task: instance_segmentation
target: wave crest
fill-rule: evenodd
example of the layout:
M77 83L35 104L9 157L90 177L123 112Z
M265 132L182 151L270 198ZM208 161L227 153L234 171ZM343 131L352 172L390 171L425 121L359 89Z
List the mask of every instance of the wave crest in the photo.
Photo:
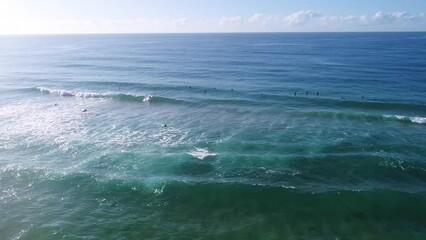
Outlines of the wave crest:
M54 89L42 87L37 87L36 89L41 92L54 95L66 97L70 97L93 98L101 98L112 99L120 101L134 102L161 103L173 103L177 104L185 101L169 98L149 95L142 96L144 95L139 95L128 93L99 93L95 92L75 91L60 89Z
M68 96L73 97L71 96L86 98L97 98L106 97L111 94L105 94L90 92L72 91L60 89L52 89L41 87L37 87L38 90L42 92L51 94L55 95L64 96Z
M408 122L420 124L426 124L426 117L414 117L398 115L384 115L385 118L396 119L404 122Z

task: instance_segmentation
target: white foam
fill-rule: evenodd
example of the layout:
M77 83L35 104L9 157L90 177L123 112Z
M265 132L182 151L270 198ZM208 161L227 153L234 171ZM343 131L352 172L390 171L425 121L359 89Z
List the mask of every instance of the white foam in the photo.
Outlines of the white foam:
M426 117L412 117L400 115L384 115L384 117L389 118L395 118L402 121L408 121L413 123L422 124L426 124Z
M42 87L38 87L36 88L42 92L43 92L55 95L64 96L68 96L73 97L71 96L86 98L99 98L107 96L108 94L95 93L91 92L87 92L71 91L60 89L51 89Z
M406 116L398 115L391 116L393 115L389 116L391 117L395 117L399 120L403 120L407 118Z
M38 144L45 141L53 142L60 145L61 148L68 149L72 146L72 141L84 139L88 130L80 109L86 108L95 109L98 104L102 104L102 101L83 101L79 99L75 99L75 101L65 101L55 106L51 103L48 107L46 104L38 102L37 99L30 99L25 101L17 102L15 104L0 106L0 118L2 121L0 128L0 141L6 141L7 145L1 144L3 149L12 149L20 146Z
M198 159L202 160L207 157L210 156L216 156L217 154L213 152L209 152L207 149L199 148L195 148L195 150L194 150L189 153L187 153L194 157Z
M74 96L74 93L73 92L60 89L50 89L41 87L37 87L37 89L38 89L42 92L47 92L45 93L53 94L61 96Z
M426 124L426 118L424 117L411 117L409 118L411 122L417 123L420 124Z
M96 92L74 91L67 90L61 89L54 89L42 87L35 88L42 92L54 95L69 97L91 98L112 98L115 96L121 95L125 95L139 98L143 96L144 95L139 95L130 93L112 92L102 93ZM151 102L153 97L152 95L146 95L143 100L145 102Z
M188 139L188 131L183 130L178 128L170 127L164 127L163 128L160 132L157 132L151 133L148 137L152 143L153 142L162 146L174 147L185 143Z
M76 97L91 98L98 98L105 97L106 95L98 93L84 92L76 92L75 95Z

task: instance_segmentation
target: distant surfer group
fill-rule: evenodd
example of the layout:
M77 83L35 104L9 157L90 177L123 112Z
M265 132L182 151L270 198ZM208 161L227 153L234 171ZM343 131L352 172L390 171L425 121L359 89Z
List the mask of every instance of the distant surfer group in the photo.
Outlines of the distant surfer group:
M316 91L316 96L319 96L320 95L319 91ZM299 92L295 91L294 90L294 94L292 95L297 96L297 93ZM309 95L309 91L306 91L305 94L307 96ZM232 88L229 90L232 92L235 90ZM204 94L207 94L207 90L204 90ZM189 86L190 91L192 88L192 86ZM262 96L265 94L261 93L259 94ZM217 88L212 88L215 89Z
M314 90L313 95L318 96L320 95L320 92L319 91L315 91ZM299 92L296 90L295 92L294 90L293 96L298 96ZM305 96L309 96L310 94L310 92L309 91L305 91L304 94ZM207 94L207 89L203 90L204 92L204 94ZM341 97L339 98L341 99L345 99L347 98L343 96ZM232 92L234 92L234 89L232 88L229 90ZM192 86L189 86L189 89L192 90ZM264 94L262 93L259 94L262 96L264 96ZM363 96L360 98L365 99L365 97ZM217 88L212 88L215 89ZM303 92L302 93L303 95Z
M306 91L305 94L307 97L309 95L309 91ZM297 96L297 91L295 91L294 94L294 96ZM317 96L319 96L319 92L317 90L316 95Z

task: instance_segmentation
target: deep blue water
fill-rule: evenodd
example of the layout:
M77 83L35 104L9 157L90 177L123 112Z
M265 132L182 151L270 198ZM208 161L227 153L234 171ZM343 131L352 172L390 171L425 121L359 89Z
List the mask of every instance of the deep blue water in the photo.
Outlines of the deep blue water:
M179 34L0 36L0 239L310 239L426 239L426 33L263 33L259 34Z

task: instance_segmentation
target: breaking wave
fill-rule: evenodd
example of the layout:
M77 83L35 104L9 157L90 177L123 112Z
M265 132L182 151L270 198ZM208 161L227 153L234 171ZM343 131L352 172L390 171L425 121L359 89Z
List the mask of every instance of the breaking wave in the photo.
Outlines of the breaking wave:
M53 89L42 87L37 87L36 89L41 92L48 94L60 96L65 97L70 97L93 98L101 98L112 99L131 102L164 103L181 103L185 101L181 100L169 98L149 95L146 96L127 93L113 93L115 92L107 93L88 92L82 91L75 91L59 89Z

